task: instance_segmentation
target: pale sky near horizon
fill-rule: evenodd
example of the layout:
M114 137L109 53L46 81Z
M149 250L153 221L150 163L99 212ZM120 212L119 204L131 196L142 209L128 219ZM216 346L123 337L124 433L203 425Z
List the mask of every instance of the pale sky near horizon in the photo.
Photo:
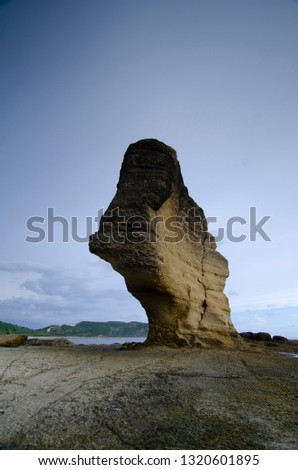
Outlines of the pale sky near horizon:
M86 217L95 218L99 209L106 208L114 195L123 156L129 144L145 137L157 138L176 149L185 183L192 198L204 209L206 216L218 218L209 228L214 234L222 226L225 230L225 238L217 244L219 251L229 260L230 274L225 291L230 301L233 322L239 331L264 331L298 338L298 284L296 246L298 227L297 215L298 125L298 1L291 0L43 0L0 0L0 124L1 186L0 320L35 327L83 321L131 320L147 321L141 305L127 292L123 279L107 264L89 253L87 242L72 241L71 218L77 217L80 237L86 235ZM54 242L27 243L26 236L37 236L28 230L25 223L31 216L45 218L39 226L47 232L48 208L67 220L68 242L63 242L59 222L54 227ZM249 216L251 207L256 207L257 221L268 215L270 219L263 227L271 241L265 241L258 233L255 241L249 240ZM248 224L234 226L235 236L246 235L246 241L235 243L226 237L228 219L236 216L244 218Z

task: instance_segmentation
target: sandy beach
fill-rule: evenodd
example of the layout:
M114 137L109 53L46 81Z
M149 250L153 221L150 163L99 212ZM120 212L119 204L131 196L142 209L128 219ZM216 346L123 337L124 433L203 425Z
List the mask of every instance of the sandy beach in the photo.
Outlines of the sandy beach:
M17 348L0 348L0 448L7 449L298 449L297 434L297 399L298 363L295 358L279 354L276 348L256 348L246 351L211 349L207 350L156 348L146 348L127 350L89 346L65 346L57 344L53 346L21 346Z

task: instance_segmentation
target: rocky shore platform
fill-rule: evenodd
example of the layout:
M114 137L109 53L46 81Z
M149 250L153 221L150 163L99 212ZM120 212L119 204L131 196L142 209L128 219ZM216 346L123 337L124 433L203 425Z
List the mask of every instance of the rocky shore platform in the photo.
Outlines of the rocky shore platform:
M210 449L298 449L297 434L297 405L298 359L279 352L298 353L297 341L271 348L260 344L251 344L244 350L204 349L179 349L158 347L122 349L117 344L111 347L93 346L79 346L62 342L38 344L28 342L17 348L0 348L0 449Z

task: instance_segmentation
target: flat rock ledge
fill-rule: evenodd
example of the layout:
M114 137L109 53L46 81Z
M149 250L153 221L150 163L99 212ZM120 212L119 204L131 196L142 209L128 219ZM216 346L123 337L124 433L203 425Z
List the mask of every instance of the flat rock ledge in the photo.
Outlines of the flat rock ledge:
M135 450L140 449L237 449L241 450L270 449L298 449L296 419L298 374L297 359L277 353L275 349L263 347L256 341L249 351L210 349L168 348L154 346L137 350L115 350L54 344L40 347L26 345L15 348L2 348L0 357L0 449L70 449L74 450L127 449ZM298 352L289 342L284 348Z

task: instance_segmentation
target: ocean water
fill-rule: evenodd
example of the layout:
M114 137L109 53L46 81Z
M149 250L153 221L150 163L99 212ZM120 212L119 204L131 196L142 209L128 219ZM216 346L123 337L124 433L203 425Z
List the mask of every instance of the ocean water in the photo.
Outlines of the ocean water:
M66 337L62 336L56 337L37 337L41 340L54 339L66 339L74 344L93 345L109 345L117 343L122 344L129 342L144 342L146 338L144 337ZM34 339L31 336L30 339Z
M144 342L146 338L134 337L67 337L68 340L75 344L82 344L89 345L94 344L98 345L103 344L111 345L116 343L121 344L132 342Z

